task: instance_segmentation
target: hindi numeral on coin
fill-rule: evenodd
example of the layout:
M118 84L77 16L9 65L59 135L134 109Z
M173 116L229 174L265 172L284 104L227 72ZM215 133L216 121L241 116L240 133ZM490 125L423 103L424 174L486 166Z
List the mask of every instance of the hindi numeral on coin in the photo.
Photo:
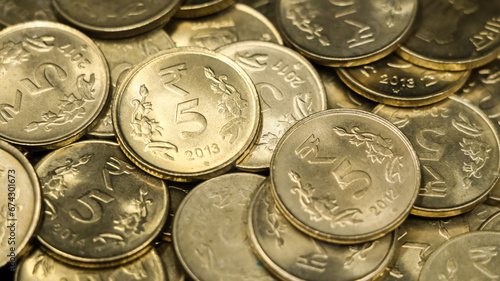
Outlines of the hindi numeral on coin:
M77 200L84 208L88 210L87 213L91 215L84 217L81 212L76 209L71 209L68 214L75 220L82 223L92 223L96 222L100 220L102 216L102 208L98 201L105 203L109 203L115 199L107 194L98 190L94 189L89 192L81 197Z
M199 105L199 98L189 100L178 103L176 107L175 124L184 124L189 123L193 124L190 131L186 130L180 132L180 137L185 139L190 138L197 136L201 134L206 130L207 126L207 120L201 113L191 110Z
M34 82L29 78L25 78L19 81L27 89L30 94L35 95L43 93L54 89L56 81L64 81L68 77L64 69L57 65L52 63L44 63L37 67L34 73Z

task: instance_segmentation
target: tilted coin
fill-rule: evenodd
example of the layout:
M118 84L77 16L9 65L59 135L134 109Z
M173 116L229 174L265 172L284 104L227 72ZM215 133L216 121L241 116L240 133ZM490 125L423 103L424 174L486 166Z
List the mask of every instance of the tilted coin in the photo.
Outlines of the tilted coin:
M160 26L168 21L172 16L180 7L182 1L178 0L143 0L139 1L133 0L111 1L89 0L71 1L73 0L52 0L53 5L59 16L71 24L91 35L95 37L106 38L122 38L137 35L148 31Z
M57 17L56 19L55 12L51 4L51 0L0 0L0 26L7 26L24 22L33 21L52 21L57 22Z
M75 143L50 153L37 164L36 169L40 179L44 203L44 213L38 237L42 244L52 251L69 261L86 262L88 266L97 266L99 262L124 262L147 247L159 233L167 218L168 196L165 183L135 167L122 152L116 143L105 141L94 140Z
M481 225L480 230L484 230L486 231L490 230L493 231L500 231L500 211L493 215L486 221Z
M255 148L250 152L248 156L237 164L238 168L251 171L262 170L269 168L271 157L277 143L289 127L298 121L311 114L326 109L326 97L324 87L316 70L306 59L294 51L286 47L272 43L253 41L243 41L224 46L216 50L234 60L247 72L254 83L260 98L262 117L262 130Z
M0 267L8 267L10 271L15 271L18 260L28 247L29 242L38 227L40 219L42 200L38 178L33 167L20 151L7 143L0 140L0 184L2 188L2 192L0 192L0 252L2 253L0 257Z
M464 100L455 96L450 97L436 104L417 108L399 108L380 105L374 109L375 113L391 121L409 138L419 157L421 166L422 182L419 191L419 195L412 211L415 215L435 217L445 217L464 213L471 210L485 200L495 184L499 176L499 165L500 157L498 132L488 117L477 108Z
M0 82L4 90L0 98L0 139L19 145L51 148L67 144L81 137L96 118L106 103L109 86L109 69L102 53L92 40L77 30L58 23L42 22L31 22L8 27L0 32L0 44L2 48L3 58L0 63Z
M244 0L240 2L240 3L248 5L263 14L268 19L273 23L273 25L277 26L276 9L277 4L277 0Z
M160 51L175 47L174 43L165 31L159 28L143 34L128 38L111 40L94 40L102 51L108 63L111 74L111 84L110 93L114 98L117 86L125 76L131 68L146 58ZM93 136L110 138L115 136L111 116L111 107L109 103L99 117L96 124L88 134Z
M421 66L440 70L464 70L481 66L495 59L500 49L500 1L478 0L472 1L468 0L460 1L442 0L438 1L432 0L420 0L414 29L409 37L397 51L400 56L409 61Z
M187 189L180 187L171 185L168 188L170 202L169 215L166 223L162 232L162 236L163 240L171 242L173 222L175 215L181 203L184 199L188 193ZM193 185L190 189L194 188L194 183L190 183Z
M192 46L201 47L214 50L222 46L240 41L253 40L267 41L282 44L281 36L271 22L260 13L246 5L241 4L237 4L232 7L224 11L214 15L192 20L186 19L178 19L172 20L166 25L165 29L178 47L185 46Z
M279 0L277 13L278 19L278 26L287 42L307 57L320 64L331 66L352 66L366 64L377 60L389 54L395 50L408 33L415 17L417 6L417 0L401 0L397 1L387 0L332 0L328 1L306 0Z
M469 226L470 231L475 231L479 230L480 226L494 214L500 211L500 207L488 205L483 203L478 206L471 211L463 215L467 218L467 219Z
M210 15L218 12L224 9L229 7L237 2L237 0L186 0L182 5L175 15L176 18L195 18Z
M249 244L246 230L248 206L252 195L257 189L265 178L261 175L242 173L231 173L211 179L200 184L190 192L179 208L174 221L173 243L178 257L185 270L193 280L276 280L259 263Z
M346 245L333 244L318 240L306 235L298 230L285 219L277 207L270 192L270 185L267 179L254 195L251 202L248 217L249 238L256 253L264 264L268 268L283 280L305 280L309 281L332 280L371 280L382 273L390 261L395 252L395 234L392 232L379 239L362 244Z
M209 50L198 48L186 47L162 52L137 65L124 79L118 90L118 94L114 102L113 121L119 142L126 153L139 167L156 176L177 180L193 180L209 178L227 171L232 168L240 157L244 157L246 152L254 143L260 124L260 107L257 93L251 80L242 68L229 58Z
M420 275L419 280L447 280L467 281L472 280L477 281L498 279L500 275L500 258L498 246L500 243L500 232L482 231L472 232L460 235L443 244L433 252L424 265Z
M381 237L396 228L408 215L417 196L420 179L420 167L416 154L407 138L391 123L380 117L368 112L350 109L334 109L314 114L301 120L288 130L278 144L271 162L270 173L273 195L279 208L290 222L306 233L319 239L339 243L361 243Z
M395 106L405 107L420 106L436 103L454 93L465 84L470 74L470 71L439 71L420 67L404 60L395 55L390 55L380 60L363 66L348 68L340 68L337 70L340 77L349 87L361 95L377 102Z
M166 277L167 275L167 280L172 281L182 281L186 280L186 274L182 266L179 261L174 249L173 243L161 242L156 248L162 262L164 266Z

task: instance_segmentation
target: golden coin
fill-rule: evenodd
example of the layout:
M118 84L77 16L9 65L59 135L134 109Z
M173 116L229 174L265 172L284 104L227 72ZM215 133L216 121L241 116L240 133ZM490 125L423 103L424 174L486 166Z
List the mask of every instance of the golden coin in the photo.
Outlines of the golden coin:
M104 38L122 38L137 35L149 31L166 23L179 8L182 2L181 0L148 0L140 1L132 0L112 1L90 0L81 0L77 1L69 0L52 0L52 3L59 16L74 26L95 37Z
M117 86L125 76L131 68L148 57L160 51L175 47L174 43L165 31L159 28L143 34L128 38L122 39L108 40L98 39L94 40L102 51L108 63L111 74L111 84L110 93L113 98L116 94ZM100 117L96 121L97 123L88 134L92 136L101 137L114 138L115 135L112 123L111 114L111 107L109 103L102 112Z
M418 13L414 29L409 37L396 52L404 59L421 66L439 70L449 70L454 71L475 68L494 60L500 50L500 2L488 0L462 1L449 1L419 0Z
M425 263L420 274L419 280L446 280L467 281L471 280L478 281L494 280L500 278L500 257L498 248L500 244L500 233L489 231L469 232L456 237L443 244L433 252Z
M382 0L367 0L363 1L349 0L332 0L328 1L306 0L279 0L277 8L278 26L287 42L308 58L320 64L331 66L352 66L366 64L377 60L393 52L407 35L414 20L417 8L417 0L402 0L398 1Z
M54 9L51 5L50 0L2 0L0 3L0 26L7 26L20 23L31 21L50 21L57 22Z
M19 259L28 247L29 242L37 229L40 220L41 206L42 202L40 188L38 178L33 167L22 153L12 146L5 142L0 140L0 184L2 188L2 192L0 192L0 253L2 253L0 259L0 267L8 267L11 272L15 271Z
M165 28L168 33L178 47L185 46L190 46L201 47L214 50L222 46L240 41L253 40L267 41L281 44L283 43L280 35L272 23L261 14L255 10L243 4L237 4L232 7L218 14L197 19L190 20L188 19L178 19L170 21Z
M476 107L456 96L452 96L436 104L417 108L399 108L380 105L375 108L374 112L394 123L409 138L415 149L420 160L422 176L422 181L419 191L419 195L412 211L414 215L434 217L445 217L457 215L471 210L485 200L499 178L500 160L499 139L497 130L487 116Z
M174 247L172 243L162 242L156 247L161 260L164 267L166 276L167 276L167 280L172 281L182 281L186 280L186 274L175 253Z
M243 0L239 2L246 5L247 5L255 9L261 13L268 19L272 22L274 26L277 26L277 22L276 11L277 0Z
M82 136L104 107L108 96L109 82L109 70L101 51L92 40L77 30L58 23L42 22L31 22L8 27L0 32L0 42L4 55L0 65L0 81L4 90L0 98L0 138L14 144L33 147L54 148L70 143Z
M496 231L500 231L500 211L493 215L486 221L481 225L480 230L482 230L489 231L487 230Z
M133 255L141 252L160 232L167 218L168 196L165 184L162 180L149 175L134 166L125 156L116 143L94 140L75 143L50 153L37 164L36 169L40 179L44 203L44 214L38 236L42 244L55 253L70 261L89 263L85 266L93 266L100 262L124 262Z
M300 121L287 131L277 146L271 162L270 173L273 194L278 206L288 220L302 231L318 239L344 244L359 243L379 238L396 228L408 215L417 196L420 179L420 167L416 154L407 138L391 123L380 117L368 112L350 109L334 109L314 114Z
M258 137L256 146L245 159L241 160L236 166L241 170L256 171L268 169L274 149L278 141L289 128L298 121L313 113L321 111L326 109L326 97L324 87L316 70L306 59L294 51L286 47L272 43L255 41L243 41L224 46L216 50L237 62L249 75L256 87L260 99L262 118L262 130Z
M162 232L162 239L166 241L171 242L173 223L174 218L177 211L181 203L187 195L189 190L182 187L169 185L168 189L170 202L169 216L165 225ZM189 189L196 187L193 183L186 183L191 185ZM176 183L177 186L180 183Z
M457 72L432 70L420 67L404 60L395 55L390 55L380 60L363 66L348 68L339 68L337 71L341 79L352 89L361 95L377 102L394 106L405 107L421 106L435 103L445 98L454 93L465 84L470 74L470 71L463 71Z
M467 219L469 226L470 231L477 231L484 222L495 213L500 211L500 207L488 205L486 204L481 204L475 208L471 211L463 215L467 218Z
M248 228L250 241L255 252L266 267L282 280L291 280L296 281L305 280L309 281L344 280L372 280L381 275L393 256L395 251L396 239L394 231L376 240L362 244L346 245L333 244L318 240L306 235L298 230L286 220L277 207L270 192L270 184L267 179L256 192L250 204L248 218Z
M186 0L182 5L179 11L176 12L175 17L178 18L195 18L210 15L218 12L229 7L237 2L237 0Z
M246 227L247 222L246 218L251 196L257 189L265 178L259 175L244 173L231 173L208 180L198 185L195 189L191 190L179 208L174 220L173 237L173 243L178 257L182 265L190 277L194 280L274 280L268 271L260 265L248 242Z
M245 152L255 141L260 124L260 106L255 86L243 69L230 59L218 53L205 49L186 47L162 52L141 63L131 70L118 89L118 94L114 102L113 121L119 142L125 152L139 167L152 174L160 177L177 180L187 180L206 179L225 172L234 167L237 159L245 156Z

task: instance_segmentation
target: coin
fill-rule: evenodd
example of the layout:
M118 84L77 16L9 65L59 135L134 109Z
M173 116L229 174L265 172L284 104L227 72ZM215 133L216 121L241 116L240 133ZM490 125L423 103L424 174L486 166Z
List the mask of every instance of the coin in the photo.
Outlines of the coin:
M178 47L185 46L192 46L201 47L214 50L222 46L239 41L254 40L266 41L281 44L283 43L280 35L272 23L261 14L255 10L243 4L237 4L232 7L224 11L214 15L192 20L186 19L178 19L172 20L166 25L165 29Z
M18 260L25 252L28 247L29 243L39 224L41 209L41 194L38 178L33 167L19 150L5 142L0 140L0 183L2 187L2 192L0 192L0 251L2 254L0 258L0 267L8 267L10 271L14 271L17 265Z
M363 1L355 0L333 0L327 1L305 0L279 0L277 10L278 26L287 42L308 58L320 64L331 66L351 66L367 64L383 57L393 52L407 35L414 20L417 8L417 0L402 0L398 1L384 0L367 0Z
M111 84L110 93L114 98L117 86L132 67L148 57L160 51L175 47L174 43L165 31L159 28L143 34L128 38L111 40L96 39L94 40L104 54L109 66L111 73ZM88 134L92 136L101 137L114 138L115 135L112 123L111 114L111 107L109 103L99 117L96 124Z
M167 218L168 196L165 184L162 180L149 175L132 165L121 151L116 143L106 141L94 140L75 143L50 153L37 164L36 170L40 180L44 203L44 213L41 227L38 233L38 240L49 249L69 261L89 263L85 266L95 266L104 262L124 262L135 254L140 253L159 233Z
M218 12L229 7L237 2L236 0L186 0L179 10L175 15L176 18L195 18L210 15Z
M268 19L272 22L274 26L277 26L276 8L277 4L277 0L242 0L240 3L247 5L255 9L264 15Z
M162 238L166 241L171 242L173 223L174 218L177 211L181 203L184 199L188 193L188 190L184 188L170 185L168 188L169 196L170 201L169 216L162 232ZM193 185L190 189L194 188Z
M309 62L296 52L286 47L272 43L255 41L243 41L224 46L216 50L234 60L247 72L254 83L260 98L262 118L262 130L255 148L250 152L248 156L237 164L238 169L250 171L257 171L269 168L271 157L277 143L287 129L299 120L313 113L326 109L326 97L324 87L317 72Z
M252 246L264 265L283 280L306 280L310 281L329 280L371 280L382 273L390 261L395 251L395 234L392 232L374 241L367 242L363 244L347 245L340 245L317 240L299 231L284 218L277 207L270 192L270 184L267 179L252 197L248 217L248 228L250 240Z
M500 231L500 212L498 212L493 215L486 221L481 225L480 230L491 231Z
M198 185L195 189L191 190L179 208L174 220L173 237L173 243L179 260L190 277L194 280L275 280L259 263L250 246L246 232L247 216L247 211L251 196L265 178L261 175L242 173L231 173L208 180Z
M349 68L339 68L337 71L341 79L352 89L361 95L377 102L400 107L408 107L421 106L435 103L445 98L454 93L465 84L470 74L470 71L442 71L427 69L413 64L402 59L395 55L390 55L382 59L367 65Z
M500 211L500 207L487 205L488 204L481 204L475 208L471 211L463 215L467 217L467 219L469 226L470 231L477 231L484 222L495 213Z
M449 241L443 244L433 252L425 263L420 274L419 280L436 280L436 276L441 280L492 280L497 279L500 275L500 255L498 255L498 246L500 243L500 232L480 231L467 233L453 238Z
M52 0L52 3L59 16L74 26L95 37L104 38L122 38L137 35L148 31L160 26L168 21L172 16L180 7L182 1L178 0L145 0L137 1L133 0L115 1L85 0L76 1L68 0Z
M173 281L182 281L186 280L186 275L175 253L174 247L172 243L161 242L157 247L157 250L159 254L168 278L166 280Z
M209 178L225 172L234 167L237 159L245 156L246 151L254 143L260 124L260 108L257 93L251 80L241 67L228 58L218 53L200 48L186 47L161 52L138 65L130 71L118 89L118 94L114 102L113 121L119 142L125 152L139 167L152 174L160 177L177 180L193 180Z
M14 144L35 147L52 148L65 145L81 137L96 118L106 103L109 86L109 71L105 60L100 50L91 39L74 29L57 23L41 22L30 22L9 27L0 32L0 42L4 55L0 65L0 82L3 86L4 92L0 97L0 138Z
M419 163L416 154L407 138L391 123L380 117L368 112L350 109L334 109L314 114L301 120L288 130L278 144L271 160L270 173L273 195L279 208L290 222L304 232L318 239L344 244L361 243L381 237L396 228L407 217L417 196L420 179Z
M475 68L494 60L500 49L500 16L500 2L487 0L468 1L451 1L419 0L419 8L414 30L409 37L396 52L404 59L421 66L439 70L450 70L454 71Z
M485 114L476 107L465 101L455 96L450 97L436 104L417 108L399 108L380 105L375 108L374 112L394 123L410 140L420 159L422 175L422 183L419 190L419 195L412 211L415 215L435 217L446 217L464 213L471 210L485 200L495 184L499 175L499 138L495 127Z
M50 0L0 0L0 25L7 26L24 22L33 21L52 21L57 22L56 16L52 6L51 5Z

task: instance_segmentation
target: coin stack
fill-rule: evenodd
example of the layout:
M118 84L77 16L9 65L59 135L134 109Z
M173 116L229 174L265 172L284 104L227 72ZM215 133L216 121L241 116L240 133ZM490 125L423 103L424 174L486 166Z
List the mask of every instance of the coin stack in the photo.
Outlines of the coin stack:
M500 280L500 25L500 1L483 0L133 0L115 1L79 0L0 0L0 86L0 251L1 280L309 280Z

